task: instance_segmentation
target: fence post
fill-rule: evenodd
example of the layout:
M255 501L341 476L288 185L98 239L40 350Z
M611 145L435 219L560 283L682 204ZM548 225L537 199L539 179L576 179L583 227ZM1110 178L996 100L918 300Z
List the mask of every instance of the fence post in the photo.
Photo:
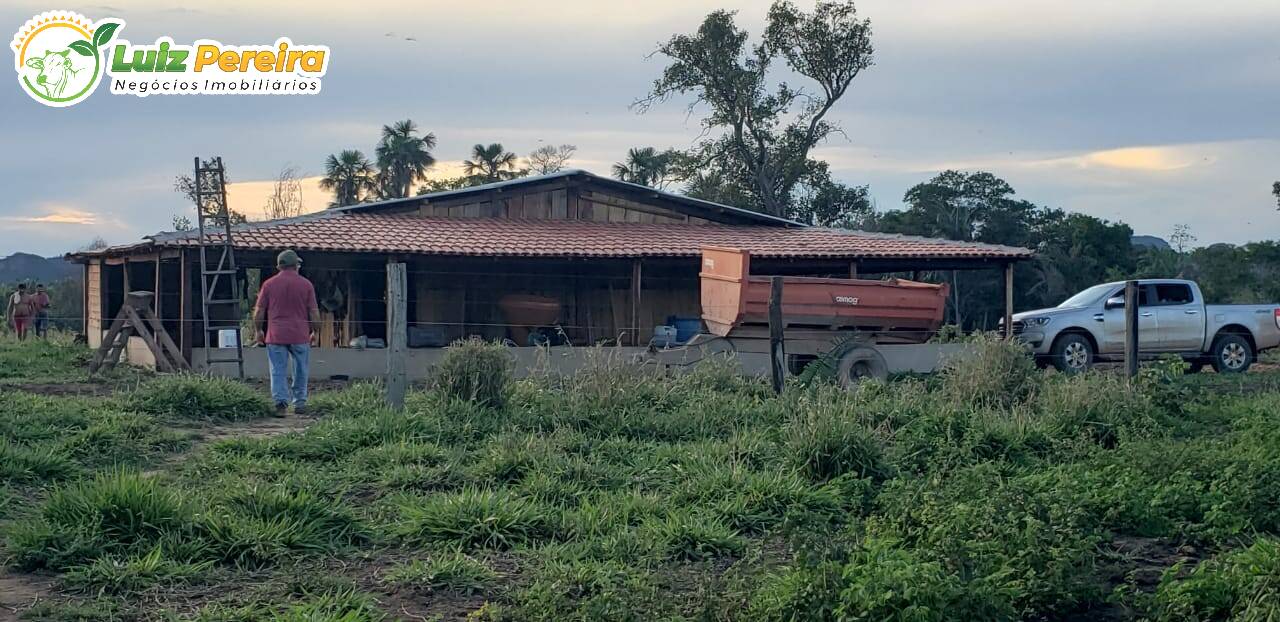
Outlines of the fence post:
M1139 285L1137 281L1126 281L1125 286L1125 345L1124 349L1126 378L1134 378L1138 372L1139 332Z
M386 399L389 406L398 410L403 408L406 390L405 353L407 337L407 314L406 293L407 285L406 264L392 262L387 264L387 313L388 327L386 393Z
M780 394L783 390L785 377L785 356L782 305L783 283L783 277L777 276L771 278L769 306L770 349L772 382L775 392Z

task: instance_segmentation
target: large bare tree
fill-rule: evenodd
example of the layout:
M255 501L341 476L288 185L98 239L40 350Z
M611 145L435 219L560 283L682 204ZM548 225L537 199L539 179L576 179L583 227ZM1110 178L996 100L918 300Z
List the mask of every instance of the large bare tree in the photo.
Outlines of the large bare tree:
M809 158L809 151L839 129L826 116L846 93L857 75L872 64L871 26L869 20L859 18L852 1L820 0L810 14L786 0L778 0L771 6L762 42L748 47L748 33L735 25L734 12L721 10L710 13L695 33L676 35L656 50L670 61L646 98L635 103L641 111L673 97L693 95L692 112L704 106L708 111L701 123L705 134L689 155L690 171L705 176L709 170L742 188L753 200L757 209L775 215L791 215L798 184L832 182L813 178L819 165ZM770 80L771 71L780 60L787 68L779 70L806 79L810 86L799 88L784 80Z
M532 174L539 175L551 174L563 170L576 151L576 146L568 144L559 145L545 145L533 151L526 157Z
M271 220L294 217L300 215L303 209L303 191L300 174L297 167L289 165L281 169L273 183L272 192L267 198L264 208L265 219Z

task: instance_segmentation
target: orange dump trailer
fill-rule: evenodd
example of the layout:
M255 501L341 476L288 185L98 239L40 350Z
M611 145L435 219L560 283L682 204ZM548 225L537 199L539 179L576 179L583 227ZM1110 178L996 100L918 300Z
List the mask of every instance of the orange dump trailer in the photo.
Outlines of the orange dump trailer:
M880 280L799 277L783 277L782 316L786 326L849 330L889 337L902 342L925 342L942 325L946 300L949 292L948 286L898 279ZM702 317L713 334L726 338L745 326L767 324L771 277L750 275L750 252L735 248L703 246L700 272Z

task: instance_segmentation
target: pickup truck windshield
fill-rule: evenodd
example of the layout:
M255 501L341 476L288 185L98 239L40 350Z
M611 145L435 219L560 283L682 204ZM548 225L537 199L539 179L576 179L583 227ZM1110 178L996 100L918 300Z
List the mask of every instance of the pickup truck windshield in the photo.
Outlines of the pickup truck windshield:
M1116 287L1111 284L1103 284L1094 286L1080 292L1061 303L1057 308L1076 308L1089 306L1098 302L1111 291Z

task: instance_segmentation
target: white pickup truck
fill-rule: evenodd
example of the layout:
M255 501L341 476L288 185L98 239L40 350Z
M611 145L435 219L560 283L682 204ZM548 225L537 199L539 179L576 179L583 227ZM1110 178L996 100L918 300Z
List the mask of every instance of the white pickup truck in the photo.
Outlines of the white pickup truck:
M1184 280L1159 279L1139 281L1139 351L1145 358L1168 353L1183 356L1196 372L1208 363L1219 373L1237 373L1246 371L1261 351L1280 346L1280 305L1206 305L1196 283ZM1013 314L1013 333L1030 346L1039 360L1049 362L1062 371L1071 373L1086 370L1096 361L1123 358L1125 336L1124 282L1114 282L1091 287L1071 297L1056 307Z

